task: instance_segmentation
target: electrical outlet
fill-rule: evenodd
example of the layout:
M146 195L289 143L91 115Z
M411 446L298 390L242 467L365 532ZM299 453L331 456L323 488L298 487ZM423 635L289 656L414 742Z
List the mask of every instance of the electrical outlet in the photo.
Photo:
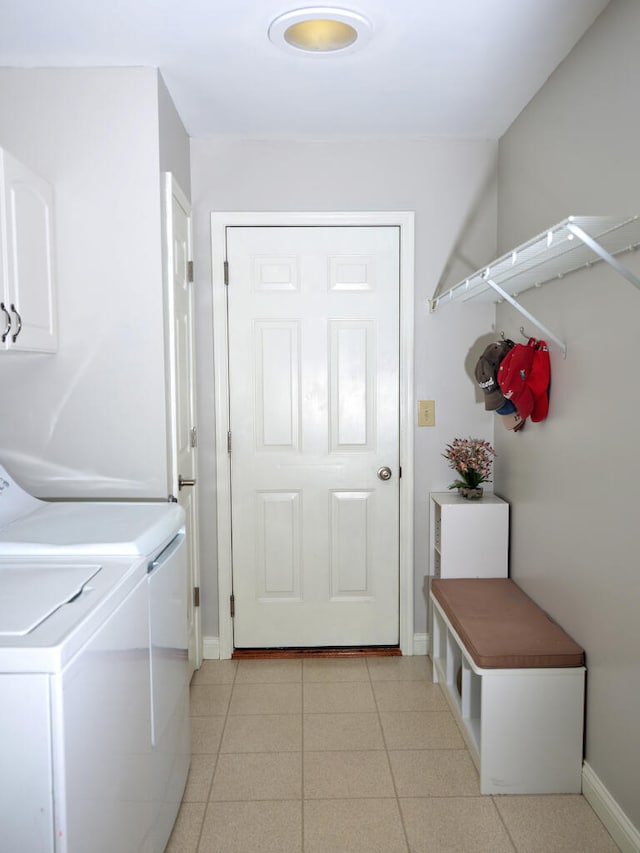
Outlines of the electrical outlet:
M435 426L435 400L420 400L418 403L418 426Z

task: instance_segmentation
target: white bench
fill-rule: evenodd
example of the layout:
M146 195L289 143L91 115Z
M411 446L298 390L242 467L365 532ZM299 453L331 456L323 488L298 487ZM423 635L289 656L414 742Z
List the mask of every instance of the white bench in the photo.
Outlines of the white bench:
M431 595L433 620L431 646L434 682L440 683L480 775L480 789L483 794L581 793L585 669L583 650L511 580L499 578L432 580Z

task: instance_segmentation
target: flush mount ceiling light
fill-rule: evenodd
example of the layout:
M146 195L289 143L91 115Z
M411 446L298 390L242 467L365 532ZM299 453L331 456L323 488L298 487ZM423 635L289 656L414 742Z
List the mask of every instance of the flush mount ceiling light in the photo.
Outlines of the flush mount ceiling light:
M291 51L322 54L351 51L362 45L371 34L371 26L368 20L362 16L349 10L329 7L312 7L288 12L281 15L272 22L269 28L269 38L275 44Z

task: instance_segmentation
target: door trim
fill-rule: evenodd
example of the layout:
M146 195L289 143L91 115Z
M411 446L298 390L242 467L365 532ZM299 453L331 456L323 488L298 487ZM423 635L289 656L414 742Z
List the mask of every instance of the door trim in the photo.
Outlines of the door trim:
M400 649L403 655L413 655L414 593L413 528L414 478L413 472L414 322L414 213L409 211L393 212L366 212L212 212L211 217L214 365L216 442L216 477L218 550L219 651L221 659L230 659L233 652L233 628L229 605L232 588L230 461L227 451L227 435L229 427L229 394L227 330L227 294L224 279L225 231L228 226L395 226L400 228L400 342L399 363L400 385L400 465L403 473L400 480L399 579L399 623Z

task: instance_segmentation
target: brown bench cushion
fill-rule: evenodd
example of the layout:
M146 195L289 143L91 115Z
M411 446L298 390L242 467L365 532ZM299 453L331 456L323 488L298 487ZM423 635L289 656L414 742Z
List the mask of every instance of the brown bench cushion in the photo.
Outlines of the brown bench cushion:
M433 579L431 590L475 663L482 668L519 668L572 667L584 665L584 650L510 579L496 578L476 579Z

